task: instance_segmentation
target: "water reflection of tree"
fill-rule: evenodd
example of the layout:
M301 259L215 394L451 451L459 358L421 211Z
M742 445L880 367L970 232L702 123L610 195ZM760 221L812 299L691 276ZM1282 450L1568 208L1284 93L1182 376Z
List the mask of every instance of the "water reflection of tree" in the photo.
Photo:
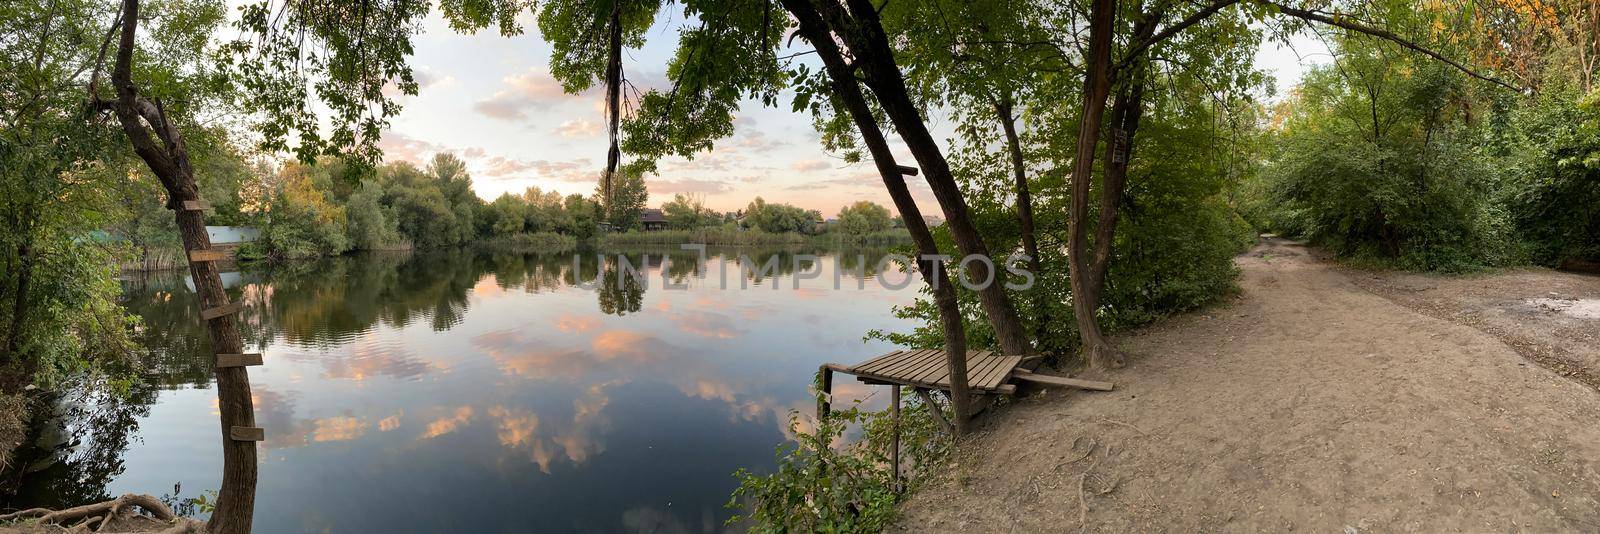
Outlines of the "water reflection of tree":
M499 289L539 293L578 285L595 290L600 311L615 316L641 311L650 284L684 285L706 275L699 251L672 248L580 253L576 255L520 254L460 250L407 253L371 253L247 269L246 282L230 289L231 297L246 304L241 323L246 345L262 349L279 337L294 345L327 349L345 345L379 324L400 329L423 319L435 331L447 330L462 322L471 302L473 289L491 275ZM148 350L145 368L149 380L165 388L186 385L203 387L212 381L211 357L194 292L184 284L181 272L144 276L125 284L125 306L144 319L137 341ZM728 282L735 287L746 273L752 285L771 284L771 277L793 276L797 270L837 269L843 281L879 276L886 250L869 248L808 253L822 258L815 263L801 256L809 252L779 249L711 249L705 252L708 262L722 262ZM641 281L626 273L618 256L648 281Z
M68 438L77 442L63 458L41 470L25 473L26 469L15 470L19 477L5 482L8 487L0 506L7 509L19 509L36 507L59 508L112 499L105 487L125 470L123 456L131 439L137 432L139 418L146 416L158 390L156 384L136 384L126 396L109 395L105 387L72 387L56 404L59 416L43 424L65 428ZM36 449L22 451L29 456L18 459L30 462L37 461L56 452Z
M488 253L464 250L405 253L373 253L264 267L246 267L245 283L229 288L231 300L245 303L240 325L247 346L263 349L280 337L301 346L338 347L381 323L399 329L426 318L434 330L447 330L463 321L475 287L491 275L499 288L541 292L568 287L594 287L601 312L616 316L640 311L648 284L664 284L663 275L675 285L706 275L697 250L628 251L622 256L637 272L655 278L644 284L624 271L616 253L568 255ZM145 351L141 371L144 378L127 397L86 399L71 403L64 419L79 443L64 461L22 479L5 482L30 502L2 502L0 506L63 506L108 499L106 484L123 472L122 456L159 390L185 387L209 388L212 377L211 354L194 292L184 283L184 275L177 271L139 277L124 284L124 304L143 321L136 338ZM776 257L775 270L755 276L758 285L771 276L789 276L796 272L796 250L712 249L705 252L711 262L725 261L729 282L737 284L741 256L749 258L757 270ZM886 252L881 249L850 249L818 254L825 266L839 268L844 278L877 276ZM800 269L816 269L808 262L801 262Z
M647 281L639 279L648 274L647 255L623 255L611 255L604 260L602 273L599 280L600 286L596 288L599 308L602 313L620 316L640 311ZM625 272L622 261L627 261L633 272Z

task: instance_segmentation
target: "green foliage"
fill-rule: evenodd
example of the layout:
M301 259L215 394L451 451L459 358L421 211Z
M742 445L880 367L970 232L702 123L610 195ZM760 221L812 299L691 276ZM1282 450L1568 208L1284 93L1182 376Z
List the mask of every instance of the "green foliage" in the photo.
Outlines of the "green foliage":
M683 230L688 230L722 224L722 218L719 214L705 207L703 199L699 197L681 194L676 194L673 200L662 204L663 215L667 220L668 228Z
M758 474L743 468L734 474L740 481L727 506L744 512L727 523L747 525L753 533L804 532L874 533L884 531L895 517L897 482L889 461L894 427L888 411L865 412L857 404L815 422L792 411L788 428L795 441L776 448L777 469L769 474ZM906 398L902 403L900 431L905 492L913 492L947 464L950 453L950 437L939 430L929 410L943 409ZM846 433L854 427L861 435L852 442L845 443Z
M276 152L292 149L302 162L310 163L324 156L345 156L360 166L374 164L382 158L376 143L388 125L387 118L399 112L399 104L385 87L391 83L403 95L415 95L418 87L408 60L431 3L425 0L387 0L352 4L336 2L297 2L261 0L240 5L240 16L234 23L238 37L223 43L219 59L227 80L242 89L240 104L256 118L262 149ZM520 2L489 2L444 2L445 14L458 29L478 29L492 20L501 22L503 33L518 32L512 16L523 7Z
M1484 129L1469 117L1477 99L1458 73L1436 63L1397 54L1388 47L1354 39L1341 40L1341 55L1334 65L1309 72L1296 98L1288 102L1287 118L1278 134L1277 147L1263 177L1276 210L1267 218L1275 230L1308 238L1346 257L1369 258L1409 269L1459 271L1513 261L1506 216L1489 201L1499 182L1498 167L1485 147Z
M498 250L551 253L556 253L575 249L577 245L577 239L572 236L546 232L522 233L479 241L483 245Z
M14 394L30 383L50 387L66 377L92 369L127 368L134 350L129 335L135 320L114 303L119 290L113 267L131 251L94 230L113 221L120 212L119 185L128 179L128 163L114 139L117 132L85 118L82 112L84 68L94 60L104 7L96 2L65 0L46 4L33 2L7 3L0 7L0 102L0 195L0 394Z
M359 190L351 196L345 207L347 242L352 250L379 250L393 247L401 243L397 220L387 212L381 202L383 195L382 186L371 180L362 182Z
M889 210L878 204L868 201L859 201L842 209L839 213L837 225L841 231L854 235L864 235L888 230L891 225Z
M1512 138L1508 143L1512 170L1504 195L1508 211L1535 262L1551 265L1567 259L1600 261L1600 89L1582 97L1566 91L1541 95L1515 114Z
M744 210L743 226L771 233L795 232L800 233L813 233L821 219L820 213L814 210L807 210L787 204L770 204L758 196Z
M612 228L620 231L635 230L641 227L641 216L648 203L648 192L643 179L643 170L630 166L619 170L617 178L607 211ZM597 185L596 198L603 198L603 194Z

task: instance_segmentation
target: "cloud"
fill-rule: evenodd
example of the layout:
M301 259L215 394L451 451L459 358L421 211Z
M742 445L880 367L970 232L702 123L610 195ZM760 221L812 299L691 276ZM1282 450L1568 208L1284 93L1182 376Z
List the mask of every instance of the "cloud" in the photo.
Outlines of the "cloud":
M365 433L368 427L368 422L354 417L342 416L315 420L311 439L318 442L351 440L359 437Z
M831 165L825 161L817 160L801 160L793 163L792 168L797 171L802 172L811 172L829 169Z
M767 137L766 133L762 131L747 131L749 132L733 140L733 146L743 149L748 152L763 153L770 152L788 145L789 143L785 141L781 141Z
M587 138L599 136L603 130L600 123L582 118L578 119L566 121L556 128L554 132L562 137L569 138Z
M402 133L391 131L384 132L376 145L382 150L386 161L409 161L415 163L422 163L434 153L446 150L445 146L414 138Z
M433 420L428 424L424 433L419 439L427 439L451 433L470 422L474 414L473 408L469 406L461 406L449 415Z
M808 180L803 183L787 186L783 189L791 191L808 191L828 187L866 187L875 188L881 185L881 179L878 174L870 172L860 172L843 177L818 180ZM907 180L908 187L915 189L921 181Z
M556 327L563 332L572 333L579 333L587 331L599 326L600 322L596 319L592 317L564 314L556 321Z
M648 180L646 183L648 191L653 194L666 195L678 193L695 194L713 194L727 192L732 190L732 186L725 182L714 180L690 179L686 178L677 180Z
M385 432L391 431L397 429L401 424L401 418L403 415L403 411L396 412L396 414L385 417L378 422L378 427L380 431Z
M504 78L503 83L505 88L497 91L488 98L473 103L473 110L490 118L511 121L526 120L532 118L531 111L540 110L548 110L561 101L583 96L566 94L560 83L551 77L546 69L535 67L521 74Z
M599 169L589 158L581 158L567 161L525 160L496 156L487 159L484 164L488 167L481 174L499 180L508 180L530 178L537 178L565 182L579 183L595 181Z

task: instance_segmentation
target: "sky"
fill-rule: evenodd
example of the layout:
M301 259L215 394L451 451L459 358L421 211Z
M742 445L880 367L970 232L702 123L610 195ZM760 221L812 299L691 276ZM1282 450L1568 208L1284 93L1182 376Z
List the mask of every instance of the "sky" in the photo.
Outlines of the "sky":
M531 16L523 15L524 35L507 38L492 30L464 36L449 29L435 10L417 40L412 64L420 87L417 95L402 97L403 110L393 119L380 144L388 161L406 160L423 164L438 152L452 152L466 160L478 195L490 200L506 192L519 193L531 186L564 194L590 194L605 162L606 143L601 90L566 95L548 72L549 45L539 38ZM709 208L727 212L745 207L755 196L817 210L832 218L841 207L863 199L890 206L890 201L871 163L848 164L823 149L808 114L790 112L785 94L780 108L767 108L751 100L742 105L735 122L735 134L694 158L667 157L660 162L658 175L645 176L653 208L681 193L701 196ZM681 15L664 19L650 30L645 48L624 51L624 75L641 90L669 86L664 67L674 48ZM1283 95L1303 73L1302 61L1326 62L1326 48L1311 36L1296 36L1293 49L1269 42L1257 55L1257 66L1278 77L1278 95ZM939 213L936 202L922 179L907 180L924 213ZM936 139L952 137L951 123L934 111L928 119ZM891 139L899 160L913 160L896 137ZM796 51L810 48L796 40Z

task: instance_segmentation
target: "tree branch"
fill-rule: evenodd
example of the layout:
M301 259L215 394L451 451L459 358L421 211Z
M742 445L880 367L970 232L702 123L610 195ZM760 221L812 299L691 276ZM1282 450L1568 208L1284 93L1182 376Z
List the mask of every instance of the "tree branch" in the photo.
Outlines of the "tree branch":
M1447 64L1472 77L1501 86L1520 93L1523 89L1491 76L1479 73L1466 66L1429 49L1405 39L1389 31L1336 17L1332 17L1318 12L1292 7L1269 0L1251 0L1260 4L1272 7L1281 13L1289 16L1326 24L1390 41L1400 46L1420 53Z
M1240 0L1218 0L1173 25L1166 27L1149 38L1139 40L1125 53L1123 57L1113 69L1114 72L1122 70L1132 63L1134 59L1151 47L1204 20L1217 13L1223 9L1238 2ZM1159 16L1160 11L1156 11L1154 16Z

